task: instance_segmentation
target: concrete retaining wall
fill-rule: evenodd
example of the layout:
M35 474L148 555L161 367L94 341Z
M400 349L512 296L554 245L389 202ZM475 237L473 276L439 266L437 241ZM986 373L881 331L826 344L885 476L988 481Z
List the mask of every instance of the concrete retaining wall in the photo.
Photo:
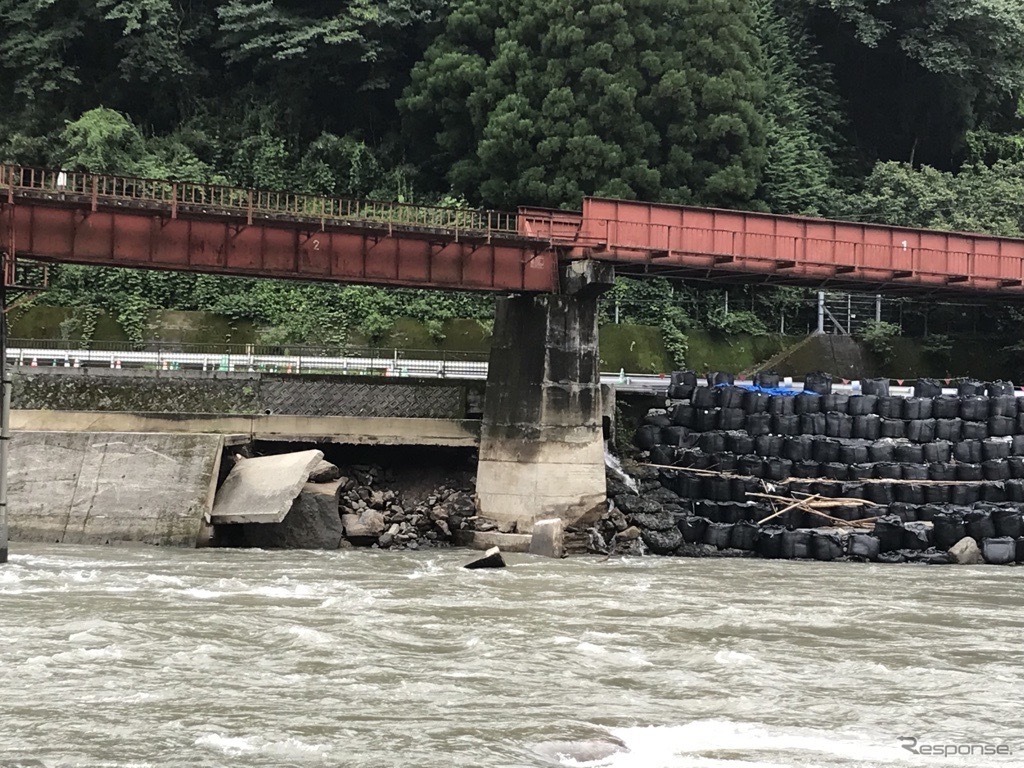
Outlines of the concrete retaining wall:
M214 495L224 437L212 434L28 432L14 433L11 452L9 505L10 541L27 541L105 544L152 544L195 547L205 535Z

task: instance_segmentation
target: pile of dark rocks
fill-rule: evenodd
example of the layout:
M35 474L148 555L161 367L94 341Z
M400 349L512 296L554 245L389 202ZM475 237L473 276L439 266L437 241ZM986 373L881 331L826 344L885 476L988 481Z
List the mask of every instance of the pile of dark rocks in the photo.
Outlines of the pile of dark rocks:
M471 490L447 486L437 487L417 502L404 498L403 494L387 487L387 474L383 467L372 465L353 465L339 469L340 488L339 510L346 540L356 546L366 546L384 549L416 549L451 546L455 532L472 527L476 519L476 508Z

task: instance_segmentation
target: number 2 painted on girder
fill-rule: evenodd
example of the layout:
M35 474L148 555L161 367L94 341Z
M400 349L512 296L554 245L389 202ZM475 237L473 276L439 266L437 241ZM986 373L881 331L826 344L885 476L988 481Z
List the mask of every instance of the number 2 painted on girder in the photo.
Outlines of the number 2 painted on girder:
M320 249L320 244L319 240L315 239L311 240L313 246L313 250L315 251L319 251Z

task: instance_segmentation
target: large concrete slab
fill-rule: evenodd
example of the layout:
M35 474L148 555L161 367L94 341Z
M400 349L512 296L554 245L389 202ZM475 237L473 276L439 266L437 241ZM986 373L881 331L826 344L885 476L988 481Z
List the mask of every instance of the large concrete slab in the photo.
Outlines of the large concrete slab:
M280 523L288 513L295 499L303 489L311 472L323 458L323 453L317 449L299 452L252 458L244 458L236 462L216 495L212 516L213 524L260 523Z
M208 522L216 487L223 437L210 434L111 433L74 433L53 431L15 433L12 439L9 502L10 540L102 544L124 543L196 546Z

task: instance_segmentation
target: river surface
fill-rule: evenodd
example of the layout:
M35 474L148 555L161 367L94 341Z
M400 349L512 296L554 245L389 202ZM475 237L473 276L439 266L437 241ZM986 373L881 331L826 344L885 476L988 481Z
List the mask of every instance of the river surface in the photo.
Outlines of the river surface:
M512 555L505 571L466 571L461 567L473 554L457 550L407 553L136 549L14 544L11 564L0 569L0 766L398 766L606 766L613 768L760 766L1024 766L1024 569L646 558L547 560ZM924 744L989 743L1015 752L1009 756L922 756L901 748L904 735Z

